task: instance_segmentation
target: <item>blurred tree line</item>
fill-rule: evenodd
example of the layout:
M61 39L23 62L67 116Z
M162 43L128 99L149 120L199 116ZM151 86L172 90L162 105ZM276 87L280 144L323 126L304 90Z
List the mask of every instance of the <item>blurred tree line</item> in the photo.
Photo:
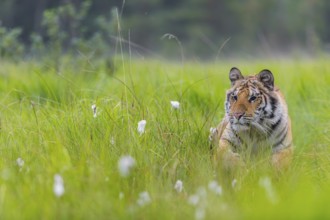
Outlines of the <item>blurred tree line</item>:
M303 0L299 1L279 0L159 0L61 0L57 1L49 0L0 0L0 56L12 58L21 56L36 57L48 54L53 57L56 62L62 54L81 54L93 56L108 56L117 53L120 47L136 56L151 56L155 53L174 58L181 56L204 58L213 58L221 54L231 55L263 53L287 53L297 49L312 54L321 51L326 51L330 40L330 29L327 25L330 20L330 0Z

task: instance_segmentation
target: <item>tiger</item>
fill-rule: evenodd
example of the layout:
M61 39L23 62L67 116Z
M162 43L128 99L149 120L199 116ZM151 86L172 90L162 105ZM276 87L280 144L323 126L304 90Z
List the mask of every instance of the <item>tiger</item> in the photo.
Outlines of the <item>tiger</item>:
M231 169L245 164L240 154L245 150L250 149L250 154L256 154L263 149L267 148L271 153L270 161L273 167L280 170L289 166L292 160L293 152L291 121L288 112L288 108L284 97L278 88L274 84L274 77L271 71L267 69L262 70L257 74L244 77L238 68L232 67L229 73L229 77L231 84L231 88L226 92L225 107L225 116L217 127L211 130L211 134L210 138L217 146L213 155L214 164L220 164L226 169Z

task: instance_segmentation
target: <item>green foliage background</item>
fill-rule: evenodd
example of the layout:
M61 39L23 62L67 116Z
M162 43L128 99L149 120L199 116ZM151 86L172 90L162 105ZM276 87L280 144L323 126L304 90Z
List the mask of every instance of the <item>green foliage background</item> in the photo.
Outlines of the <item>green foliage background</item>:
M183 45L185 56L198 59L213 58L218 55L219 50L222 46L222 53L228 56L274 56L278 54L294 53L296 51L314 55L321 51L329 51L328 45L330 41L330 32L328 28L330 9L330 3L326 0L281 1L271 0L264 1L256 0L207 0L203 1L193 0L183 0L179 1L167 0L129 0L125 1L119 0L104 1L100 0L63 0L59 1L43 0L31 0L27 1L11 0L2 0L0 4L0 26L9 29L19 29L21 33L18 37L19 41L25 45L25 53L30 56L35 54L37 48L42 51L42 47L35 47L42 42L48 48L52 48L53 53L70 52L76 55L80 53L90 53L110 55L116 54L116 47L112 45L119 37L131 42L132 53L137 57L146 56L153 56L150 51L159 52L162 57L177 59L177 43L162 38L165 34L169 33L177 37ZM120 30L121 35L117 36ZM120 22L120 26L116 25Z

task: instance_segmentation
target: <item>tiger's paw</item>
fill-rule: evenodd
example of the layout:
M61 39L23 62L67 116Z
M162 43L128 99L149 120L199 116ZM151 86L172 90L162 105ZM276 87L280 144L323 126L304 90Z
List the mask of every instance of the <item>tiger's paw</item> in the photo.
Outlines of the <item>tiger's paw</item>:
M226 152L228 153L224 156L223 161L224 168L227 170L236 170L241 169L245 167L245 164L241 157L238 153L230 152Z

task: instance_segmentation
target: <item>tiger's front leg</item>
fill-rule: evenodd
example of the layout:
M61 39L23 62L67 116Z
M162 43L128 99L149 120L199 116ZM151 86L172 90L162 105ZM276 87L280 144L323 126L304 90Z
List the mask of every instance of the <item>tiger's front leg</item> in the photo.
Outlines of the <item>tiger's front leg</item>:
M216 150L215 154L214 155L214 163L216 167L222 167L224 170L233 171L239 168L244 166L244 163L241 158L239 154L232 151L232 147L229 140L228 140L224 138L220 138L219 142L219 146Z
M290 165L292 160L293 152L293 148L291 145L290 147L283 149L277 151L272 154L272 157L271 161L273 168L274 168L279 171L287 169Z
M291 129L291 123L289 119L288 124L288 131L285 135L285 137L282 141L278 143L273 146L273 152L271 161L273 168L274 168L279 171L284 170L286 170L290 165L292 160L293 154L292 134Z

